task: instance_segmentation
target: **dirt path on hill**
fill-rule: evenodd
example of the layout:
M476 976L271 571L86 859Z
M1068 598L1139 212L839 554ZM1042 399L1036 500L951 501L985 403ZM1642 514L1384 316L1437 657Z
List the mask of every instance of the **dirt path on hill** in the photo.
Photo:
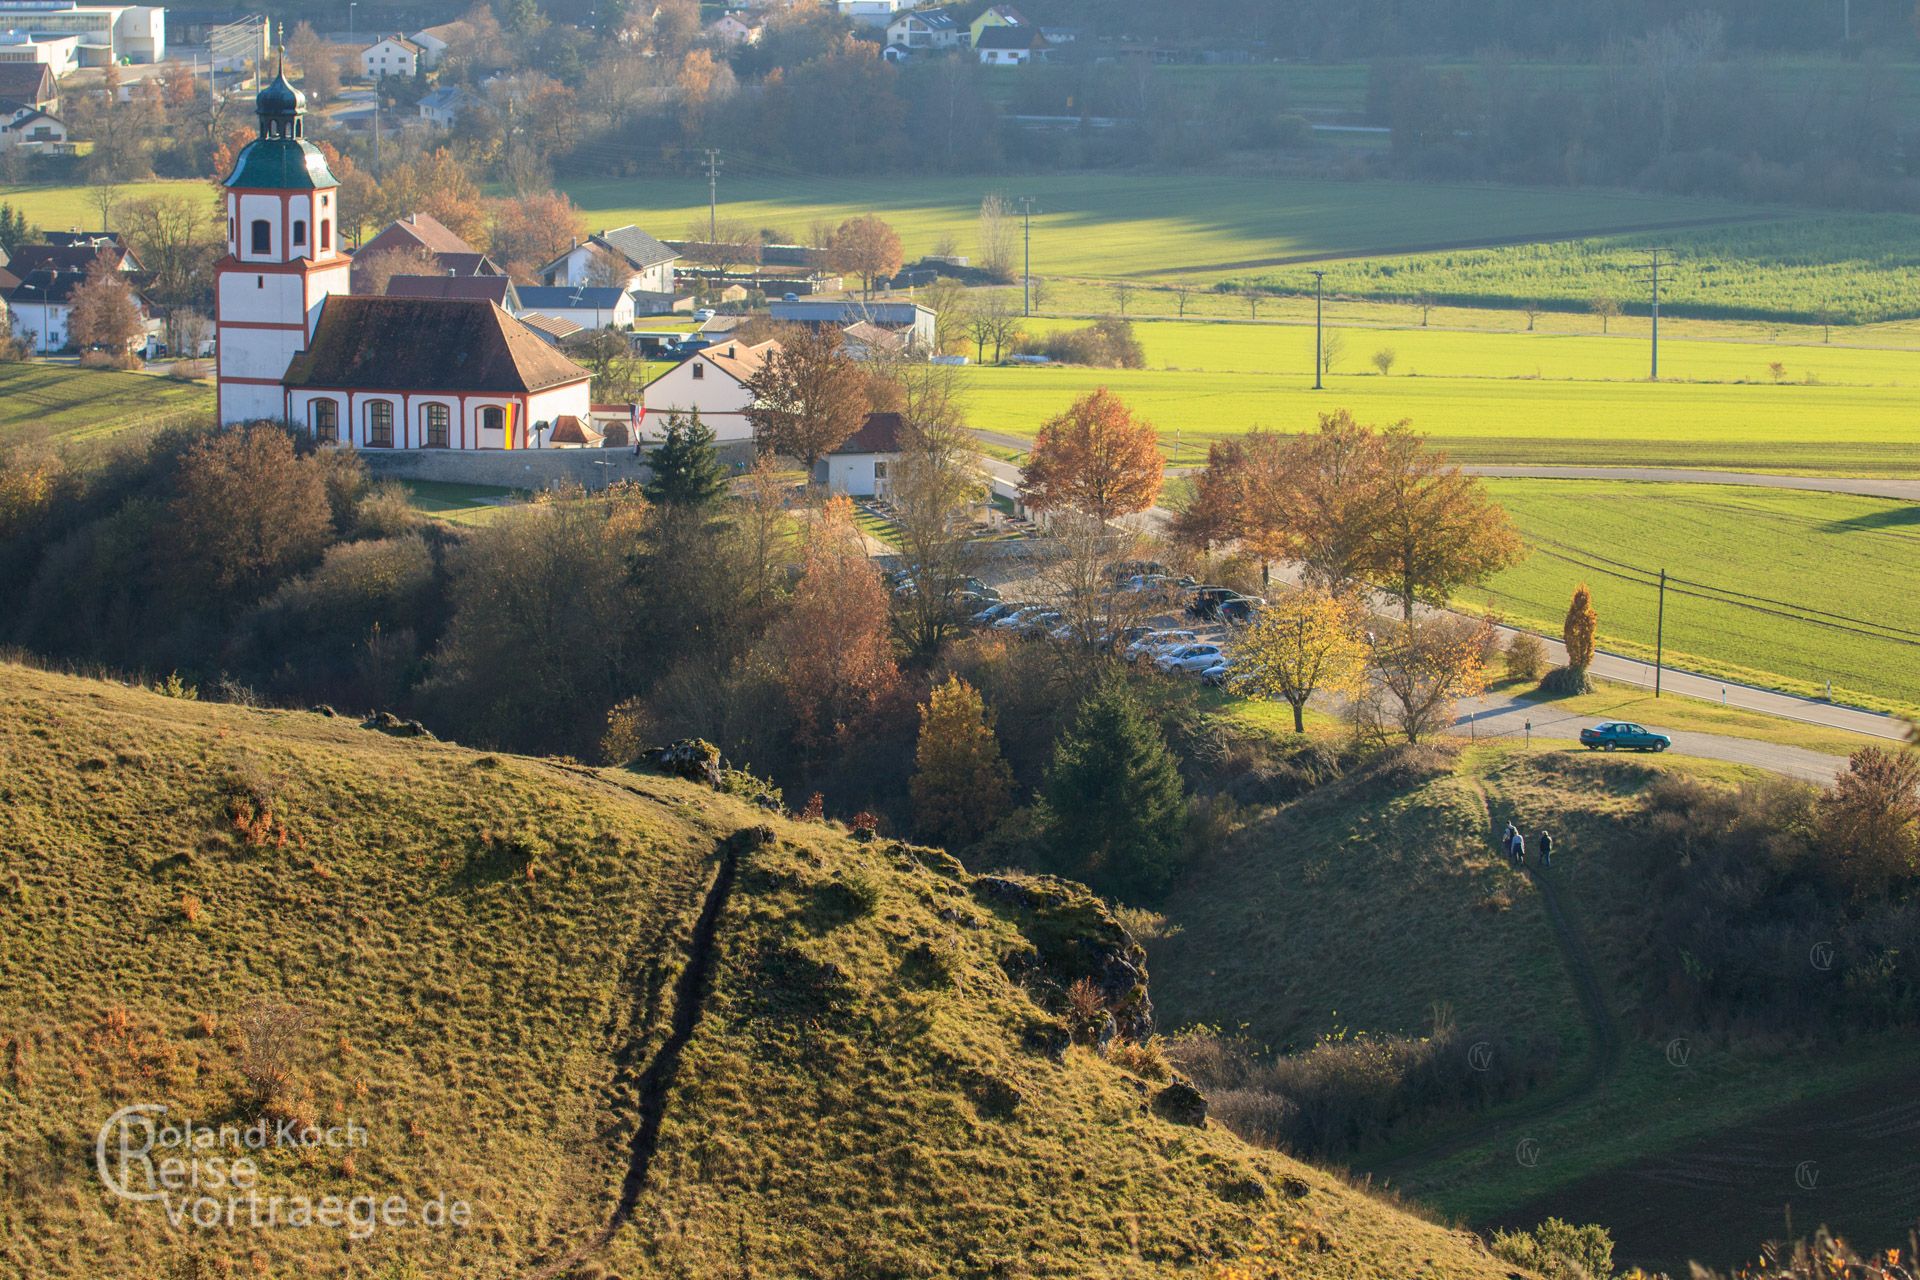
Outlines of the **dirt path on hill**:
M1515 1143L1515 1157L1525 1163L1529 1160L1527 1127L1581 1102L1603 1085L1619 1065L1622 1048L1621 1036L1579 924L1561 900L1554 868L1542 868L1531 859L1524 871L1538 893L1587 1028L1590 1043L1587 1060L1575 1078L1539 1097L1500 1109L1491 1116L1441 1134L1411 1150L1402 1150L1386 1161L1366 1168L1385 1185L1394 1183L1411 1169L1434 1162L1464 1149L1510 1139ZM1476 778L1464 779L1478 798L1483 819L1478 838L1496 844L1499 828L1485 782ZM1529 859L1537 858L1537 852L1529 849Z
M699 1024L718 955L718 929L735 883L741 858L765 839L765 828L746 828L718 842L719 861L687 945L685 961L674 985L667 1037L635 1077L637 1045L627 1046L616 1072L616 1088L631 1079L641 1115L629 1145L628 1164L618 1199L604 1226L589 1239L557 1259L537 1264L528 1274L531 1280L556 1280L571 1273L606 1246L630 1219L646 1186L682 1055Z

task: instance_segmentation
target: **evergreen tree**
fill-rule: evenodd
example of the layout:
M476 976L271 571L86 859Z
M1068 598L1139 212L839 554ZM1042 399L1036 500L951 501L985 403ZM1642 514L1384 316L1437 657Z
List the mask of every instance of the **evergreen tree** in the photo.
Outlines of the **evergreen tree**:
M964 847L990 831L1004 813L1011 789L1011 772L1004 759L980 694L959 676L950 676L946 683L933 689L921 712L921 726L916 754L917 772L911 782L916 828L923 838L943 844Z
M648 454L652 474L644 488L645 496L657 505L694 509L711 506L724 494L727 484L727 469L719 459L714 444L714 431L701 421L697 410L687 416L676 412L669 415L663 443Z
M1074 722L1058 739L1046 780L1046 798L1051 811L1050 848L1058 870L1106 892L1132 897L1149 897L1168 889L1178 869L1188 802L1176 766L1159 729L1122 676L1109 676L1080 707Z

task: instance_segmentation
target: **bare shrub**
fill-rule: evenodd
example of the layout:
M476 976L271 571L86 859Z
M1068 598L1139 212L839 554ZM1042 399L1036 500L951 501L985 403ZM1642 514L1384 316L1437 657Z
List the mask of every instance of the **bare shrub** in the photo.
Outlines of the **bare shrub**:
M239 1067L255 1106L266 1112L282 1111L291 1099L297 1074L307 1052L311 1029L308 1017L299 1006L262 997L250 1002L241 1012L235 1024L240 1037Z
M1532 682L1538 681L1546 670L1547 656L1543 641L1531 632L1514 632L1505 649L1505 666L1508 677L1514 680Z

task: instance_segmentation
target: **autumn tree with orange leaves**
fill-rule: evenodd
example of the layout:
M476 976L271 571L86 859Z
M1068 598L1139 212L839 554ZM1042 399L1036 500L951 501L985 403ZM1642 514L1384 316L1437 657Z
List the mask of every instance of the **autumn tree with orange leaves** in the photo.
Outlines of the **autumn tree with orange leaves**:
M1022 498L1035 511L1074 510L1104 521L1148 509L1160 493L1163 467L1152 424L1136 417L1118 397L1103 387L1076 401L1069 409L1041 426L1022 474Z
M816 744L830 740L868 711L900 679L893 652L889 595L867 555L849 498L843 495L829 499L809 530L802 572L787 615L777 630L780 683L795 717L801 741Z

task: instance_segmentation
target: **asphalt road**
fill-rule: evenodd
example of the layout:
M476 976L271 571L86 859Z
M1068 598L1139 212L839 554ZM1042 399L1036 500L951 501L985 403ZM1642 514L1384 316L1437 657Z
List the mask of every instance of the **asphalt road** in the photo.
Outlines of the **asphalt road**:
M1909 726L1899 718L1666 668L1659 676L1662 692L1698 698L1761 713L1891 740L1905 739ZM1745 473L1634 468L1504 468L1468 468L1484 474L1580 476L1598 478L1689 481L1701 477L1724 477L1703 483L1758 483L1768 487L1816 489L1920 500L1920 481L1752 475ZM1673 735L1675 752L1755 766L1791 776L1829 781L1842 760L1818 753L1719 735L1691 732ZM1596 677L1642 688L1655 687L1653 664L1604 652L1597 653L1590 670ZM1495 713L1477 721L1478 732L1524 734L1525 714ZM1143 533L1158 533L1171 514L1158 506L1132 519ZM988 457L983 465L995 478L1017 482L1020 468ZM1565 648L1559 640L1542 635L1551 663L1565 663ZM1283 581L1298 581L1292 566L1274 566L1274 576ZM999 439L994 432L975 432L988 440ZM1577 723L1562 736L1577 738ZM1539 704L1515 703L1513 707L1539 708ZM1515 629L1501 628L1503 636L1511 637ZM1537 734L1543 721L1535 718Z

